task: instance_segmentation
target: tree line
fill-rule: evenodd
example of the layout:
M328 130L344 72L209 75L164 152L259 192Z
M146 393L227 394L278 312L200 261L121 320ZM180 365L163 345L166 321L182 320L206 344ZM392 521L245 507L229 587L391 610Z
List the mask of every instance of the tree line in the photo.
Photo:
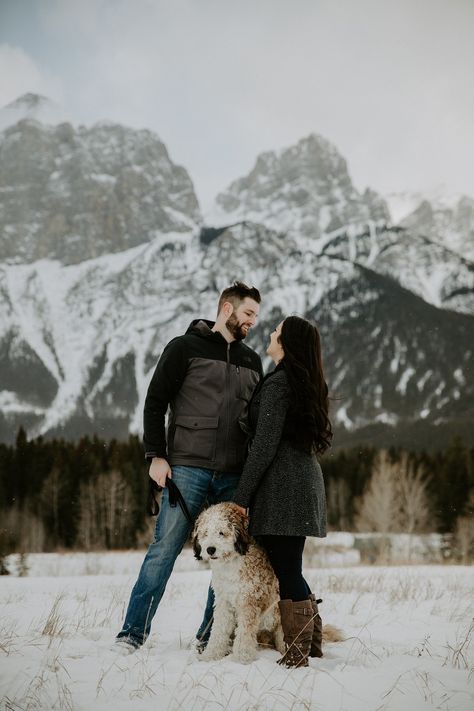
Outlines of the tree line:
M148 542L153 519L147 514L148 478L142 444L138 437L132 435L125 441L105 441L95 437L85 437L75 442L58 439L46 440L40 437L29 441L24 430L20 428L14 445L0 444L0 558L11 552L36 552L66 549L95 550L133 548ZM447 449L436 453L410 452L395 448L380 450L364 447L326 453L321 461L326 483L329 528L333 530L393 532L427 532L458 533L470 551L474 543L474 449L455 438Z

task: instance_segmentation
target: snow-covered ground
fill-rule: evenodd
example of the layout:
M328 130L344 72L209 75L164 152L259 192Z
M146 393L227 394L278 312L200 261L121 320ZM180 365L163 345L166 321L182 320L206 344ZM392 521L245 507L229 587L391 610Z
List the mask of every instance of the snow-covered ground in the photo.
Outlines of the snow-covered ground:
M49 567L43 556L43 571L50 570L55 577L38 576L38 568L27 577L0 577L0 710L17 711L37 709L140 711L236 709L307 709L335 711L414 711L432 709L466 711L474 709L474 627L474 568L449 566L364 567L308 569L305 574L314 591L324 599L321 609L324 621L341 627L347 641L326 646L323 660L311 660L309 669L287 670L276 665L277 652L262 648L257 662L245 667L229 658L211 663L200 662L188 647L200 622L210 575L185 551L168 585L147 644L134 655L123 657L113 649L112 641L120 626L137 569L113 575L119 556L124 555L123 568L130 569L130 554L96 554L87 575L72 575L72 571L82 560L69 553Z

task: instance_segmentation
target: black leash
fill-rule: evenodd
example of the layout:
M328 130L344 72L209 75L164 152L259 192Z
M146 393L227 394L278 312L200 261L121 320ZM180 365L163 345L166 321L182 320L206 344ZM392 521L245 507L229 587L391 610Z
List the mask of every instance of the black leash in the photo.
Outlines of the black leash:
M178 487L172 479L168 477L166 481L166 486L168 489L169 503L172 508L176 508L178 504L187 520L191 525L194 525L194 521L190 513L186 503ZM163 488L150 478L149 481L149 505L148 507L150 515L154 516L158 515L160 508L159 502L157 500L155 494L161 492Z

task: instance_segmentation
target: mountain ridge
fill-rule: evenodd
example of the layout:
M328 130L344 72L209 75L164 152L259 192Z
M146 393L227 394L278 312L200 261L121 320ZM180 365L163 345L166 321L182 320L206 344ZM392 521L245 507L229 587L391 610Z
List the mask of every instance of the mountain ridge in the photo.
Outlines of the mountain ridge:
M419 218L393 226L386 201L369 187L361 194L352 184L346 160L331 142L313 133L292 147L259 156L250 174L236 180L222 193L221 218L211 223L202 215L190 175L171 161L166 147L154 133L104 121L89 128L63 123L53 127L27 117L0 133L0 358L0 439L11 441L21 423L31 435L76 437L87 431L112 437L140 431L142 406L151 373L166 342L184 331L193 318L214 316L218 293L236 278L260 287L263 296L261 318L247 342L263 354L269 330L288 312L315 318L321 328L329 386L345 398L334 402L336 440L351 442L370 433L389 444L394 433L438 432L465 429L474 421L471 329L474 317L474 264L436 239L433 225ZM469 237L469 210L464 224Z

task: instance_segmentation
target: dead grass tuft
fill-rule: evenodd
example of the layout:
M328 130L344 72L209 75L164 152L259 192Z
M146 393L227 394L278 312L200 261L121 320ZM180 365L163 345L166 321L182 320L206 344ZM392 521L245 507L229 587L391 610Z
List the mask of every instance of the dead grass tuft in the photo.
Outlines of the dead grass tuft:
M42 635L48 636L52 638L58 637L62 637L65 635L66 623L59 613L61 603L64 598L64 592L57 595L42 631Z

